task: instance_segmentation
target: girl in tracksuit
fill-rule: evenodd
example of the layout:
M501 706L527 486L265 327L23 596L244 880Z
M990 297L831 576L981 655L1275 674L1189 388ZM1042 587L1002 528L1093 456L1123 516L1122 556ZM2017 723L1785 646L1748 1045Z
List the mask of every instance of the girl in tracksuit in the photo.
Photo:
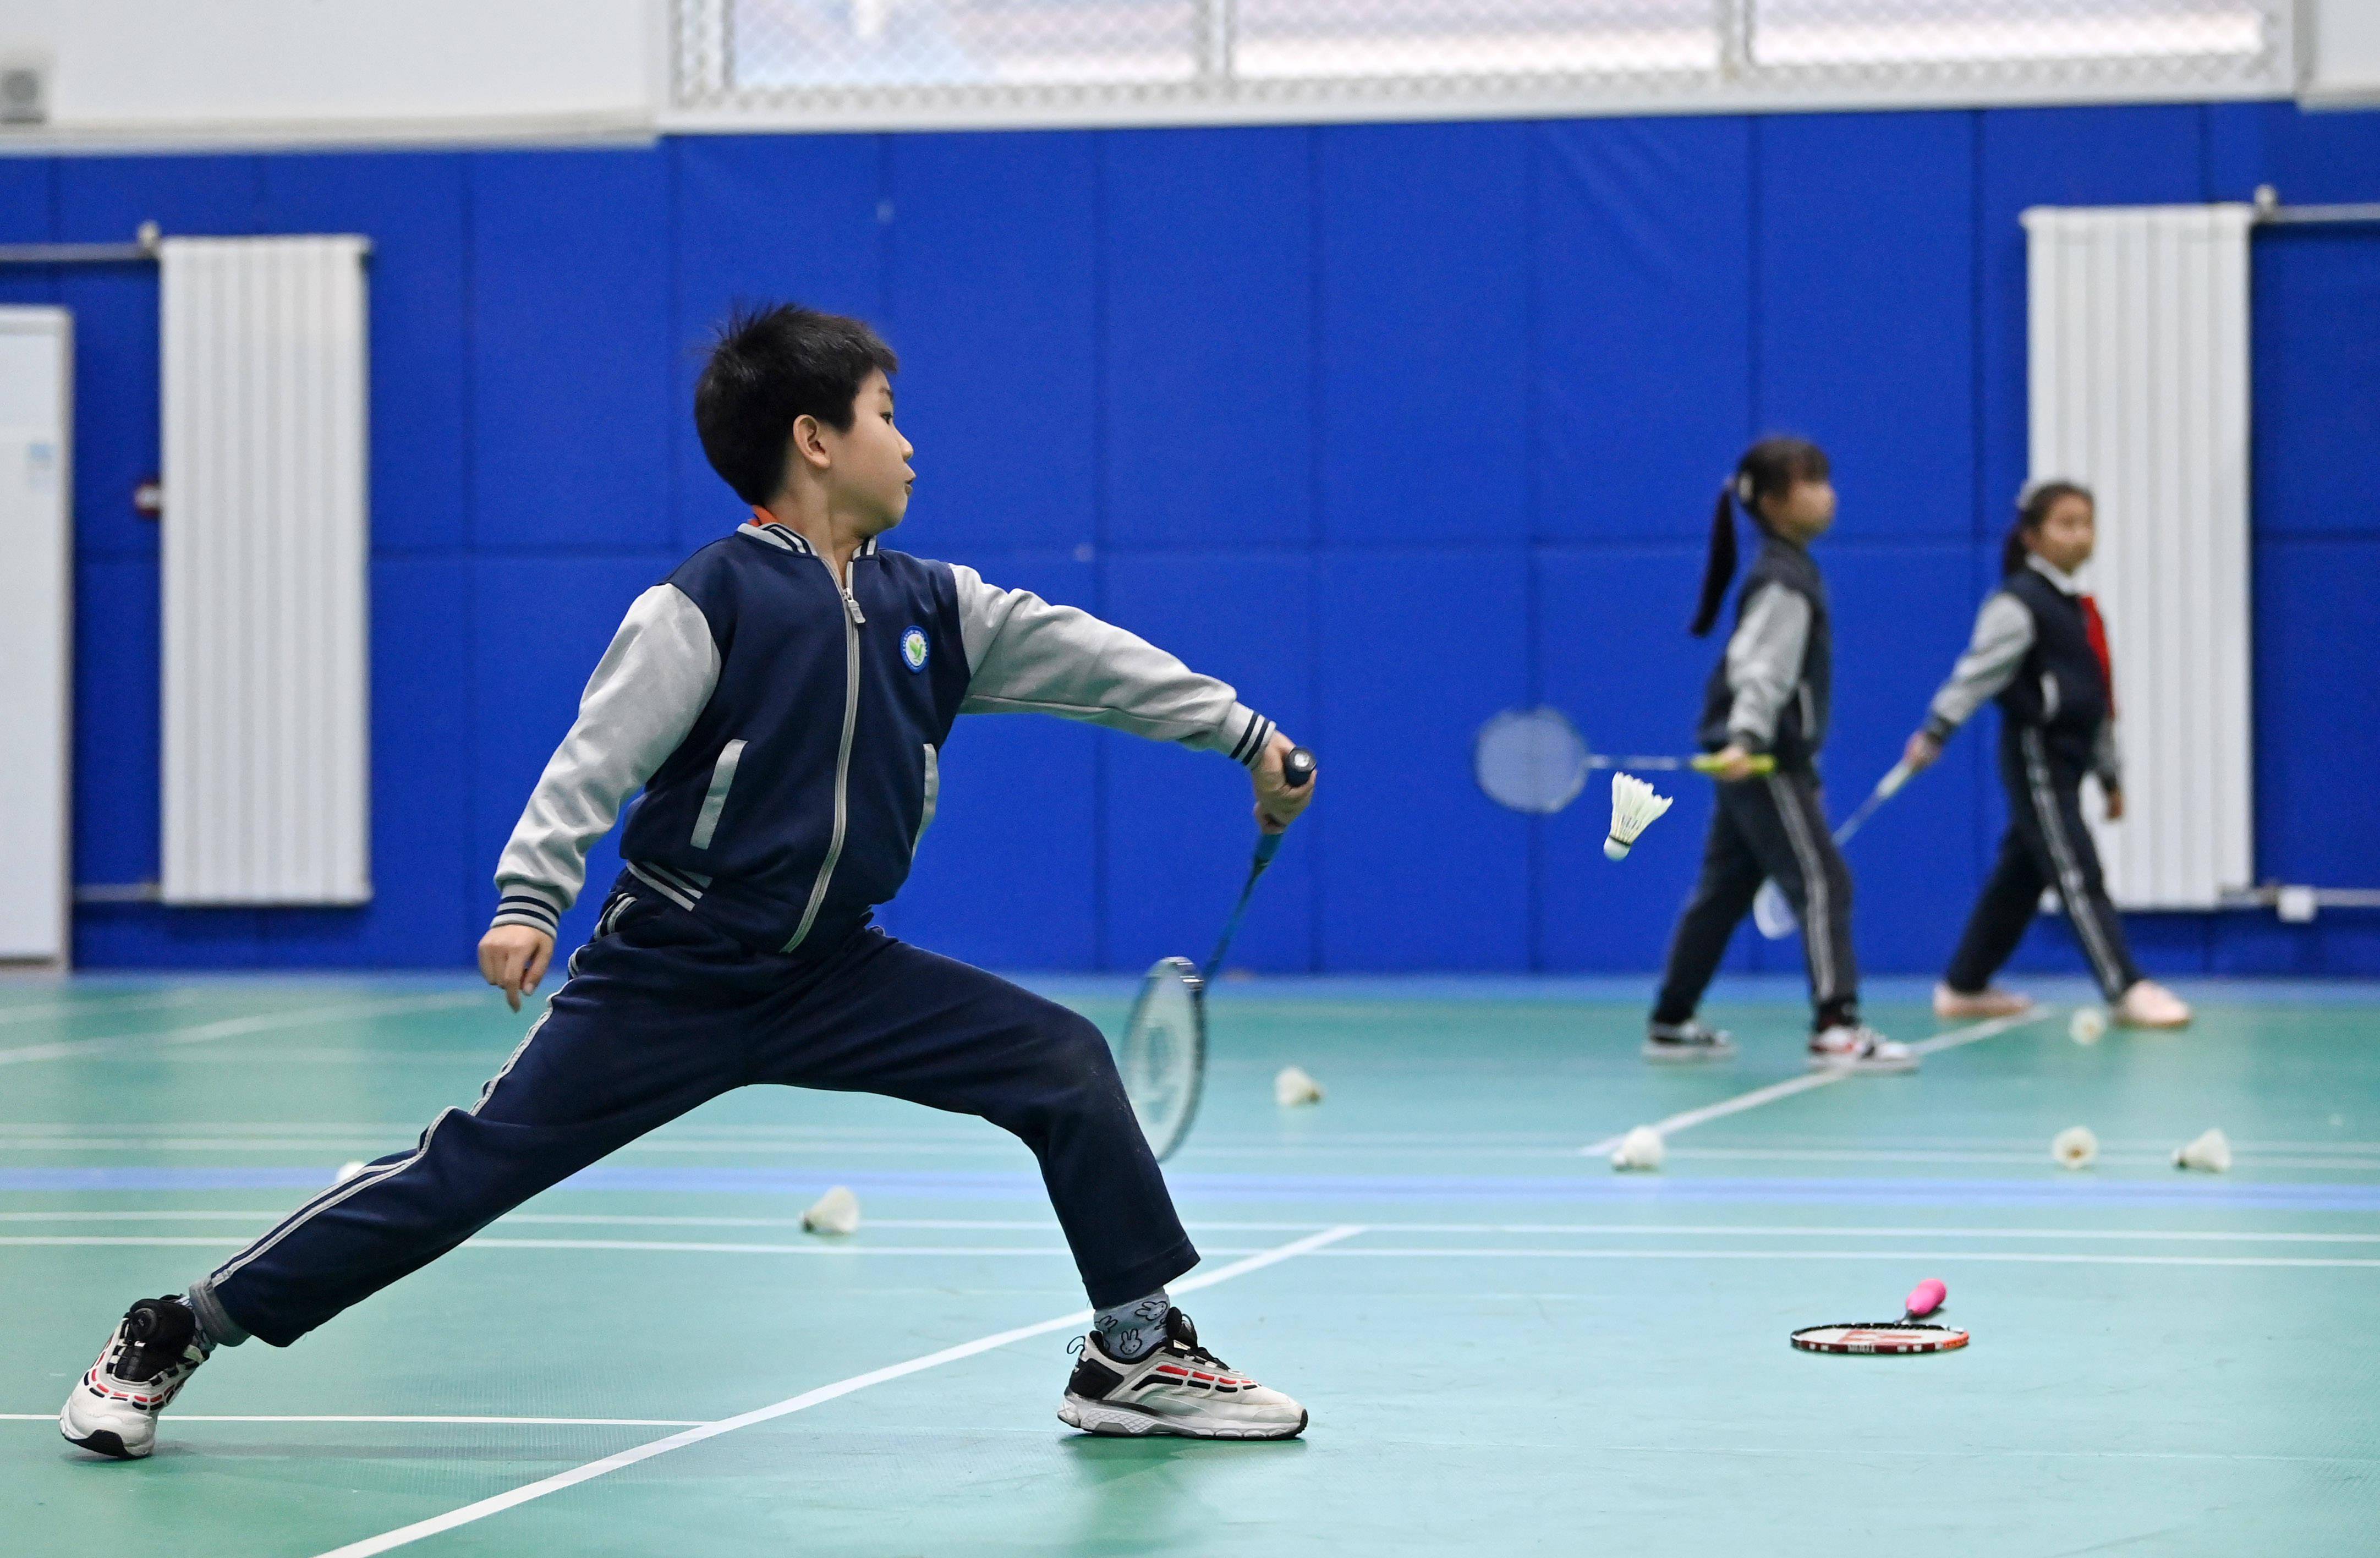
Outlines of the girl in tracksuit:
M1228 757L1251 771L1264 829L1284 829L1312 793L1283 779L1287 739L1225 685L1122 629L953 566L880 546L907 509L912 448L893 425L892 352L862 323L786 306L738 318L723 332L697 388L695 419L706 455L751 514L638 597L588 684L574 724L540 779L498 862L499 906L480 947L481 973L517 1006L546 969L561 918L583 890L588 852L638 792L593 939L568 957L566 980L472 1106L442 1112L416 1142L325 1189L180 1295L136 1302L67 1399L60 1427L73 1443L122 1459L149 1455L158 1415L212 1349L255 1337L282 1347L459 1245L523 1201L724 1091L753 1083L877 1093L991 1120L1032 1150L1095 1312L1058 1414L1086 1431L1265 1439L1295 1436L1307 1419L1297 1402L1218 1363L1165 1291L1197 1262L1101 1034L1081 1016L999 978L887 936L870 919L900 889L937 807L942 750L960 714L1039 711Z
M1761 539L1738 596L1735 628L1708 684L1699 736L1716 781L1717 800L1699 881L1675 931L1644 1053L1654 1061L1703 1061L1732 1053L1730 1037L1694 1019L1696 1008L1732 934L1767 878L1776 879L1802 923L1815 1013L1808 1054L1814 1066L1905 1071L1916 1064L1909 1050L1864 1027L1858 1016L1856 957L1851 932L1852 881L1825 819L1815 764L1828 726L1832 643L1827 593L1807 545L1832 526L1837 501L1825 452L1803 440L1768 437L1746 451L1718 498L1694 636L1706 636L1717 619L1738 565L1733 512L1739 505Z
M2080 806L2084 774L2099 779L2111 822L2123 814L2122 773L2116 738L2112 670L2105 629L2093 598L2080 591L2074 574L2090 557L2095 542L2095 505L2090 491L2070 481L2046 481L2027 489L2003 550L2003 581L1979 611L1971 644L1934 699L1924 725L1908 740L1904 760L1913 772L1936 761L1951 735L1988 699L2002 708L1999 763L2011 817L1997 861L1934 1000L1937 1014L1946 1017L2012 1016L2029 1007L2028 998L1989 986L2034 919L2044 887L2055 888L2118 1022L2137 1027L2179 1028L2191 1017L2186 1004L2139 973L2103 881L2101 867Z

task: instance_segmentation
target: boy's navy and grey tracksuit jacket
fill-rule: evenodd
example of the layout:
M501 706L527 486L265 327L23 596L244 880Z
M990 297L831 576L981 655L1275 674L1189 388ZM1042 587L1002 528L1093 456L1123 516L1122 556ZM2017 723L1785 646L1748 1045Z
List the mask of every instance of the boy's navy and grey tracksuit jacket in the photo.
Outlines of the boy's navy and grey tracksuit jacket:
M1698 882L1676 928L1653 1021L1677 1024L1693 1016L1736 927L1751 908L1763 880L1775 879L1800 919L1818 1027L1855 1019L1859 974L1851 931L1852 882L1823 812L1815 761L1829 726L1831 694L1831 628L1827 590L1806 549L1768 535L1741 586L1736 624L1708 684L1698 739L1706 751L1732 745L1776 760L1772 774L1715 785L1716 805Z
M587 853L641 787L623 836L624 870L550 1005L471 1108L444 1111L417 1142L324 1191L192 1289L192 1302L219 1342L254 1334L282 1345L458 1244L513 1206L724 1090L755 1082L876 1092L989 1118L1033 1150L1094 1304L1105 1307L1145 1296L1196 1263L1099 1030L1077 1015L983 972L894 941L870 924L871 910L899 891L936 809L941 751L961 712L1046 712L1257 762L1274 729L1222 683L1086 613L988 585L971 569L863 545L844 579L792 529L754 522L704 548L635 603L587 687L575 724L550 761L500 859L497 923L552 931L581 891Z
M1969 647L1930 705L1925 729L1944 742L1986 700L1997 700L2002 710L1999 764L2011 816L1998 858L1944 978L1955 992L1979 992L2014 951L2047 887L2056 889L2103 991L2113 1001L2139 979L2121 924L2105 888L2099 859L2080 805L2082 778L2093 773L2110 792L2122 788L2110 673L2093 631L2095 611L2071 577L2034 555L1983 603Z

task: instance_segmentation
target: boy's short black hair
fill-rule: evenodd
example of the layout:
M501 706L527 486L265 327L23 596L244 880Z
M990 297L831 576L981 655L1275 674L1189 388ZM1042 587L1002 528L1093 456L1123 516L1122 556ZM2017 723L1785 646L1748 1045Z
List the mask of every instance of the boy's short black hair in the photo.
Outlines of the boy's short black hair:
M898 358L866 323L791 304L738 308L721 327L696 389L695 419L701 445L712 468L745 502L764 506L783 483L792 422L805 414L844 432L853 425L856 395L872 371L897 372Z

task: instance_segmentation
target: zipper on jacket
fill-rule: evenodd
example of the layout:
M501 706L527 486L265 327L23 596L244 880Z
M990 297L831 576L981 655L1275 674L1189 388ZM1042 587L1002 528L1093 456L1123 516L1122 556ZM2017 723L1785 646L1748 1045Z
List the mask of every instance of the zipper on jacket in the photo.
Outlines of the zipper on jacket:
M860 691L860 648L857 630L867 621L849 586L847 564L844 577L834 579L845 614L844 637L846 654L846 697L835 775L833 823L830 842L799 926L781 951L791 954L806 940L822 906L844 843L847 825L847 784ZM822 553L819 558L833 578L836 569Z

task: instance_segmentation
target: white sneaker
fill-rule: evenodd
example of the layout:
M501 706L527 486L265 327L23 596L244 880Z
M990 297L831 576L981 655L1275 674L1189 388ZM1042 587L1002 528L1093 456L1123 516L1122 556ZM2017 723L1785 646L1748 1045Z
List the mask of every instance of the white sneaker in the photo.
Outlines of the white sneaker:
M1933 992L1933 1009L1937 1018L1997 1018L2022 1015L2032 1008L2034 1004L2031 998L2021 993L1994 987L1973 992L1956 992L1946 983L1937 983Z
M1649 1023L1643 1053L1645 1059L1658 1064L1691 1064L1731 1058L1737 1053L1730 1035L1691 1018L1679 1024Z
M83 1449L118 1459L143 1458L152 1452L158 1417L212 1350L188 1307L178 1297L171 1296L137 1302L118 1324L97 1360L71 1391L58 1418L63 1437Z
M1908 1072L1917 1068L1918 1058L1906 1044L1888 1039L1864 1025L1840 1024L1813 1035L1808 1044L1809 1065L1816 1069L1839 1069L1882 1073Z
M2143 978L2126 989L2112 1013L2117 1026L2158 1029L2178 1029L2189 1025L2192 1016L2190 1006L2164 987Z
M1095 1332L1078 1340L1080 1354L1057 1416L1069 1426L1094 1434L1135 1436L1156 1434L1232 1439L1287 1439L1303 1432L1309 1416L1298 1402L1230 1369L1198 1345L1194 1326L1177 1308L1166 1315L1167 1339L1143 1357L1126 1363L1110 1357Z

